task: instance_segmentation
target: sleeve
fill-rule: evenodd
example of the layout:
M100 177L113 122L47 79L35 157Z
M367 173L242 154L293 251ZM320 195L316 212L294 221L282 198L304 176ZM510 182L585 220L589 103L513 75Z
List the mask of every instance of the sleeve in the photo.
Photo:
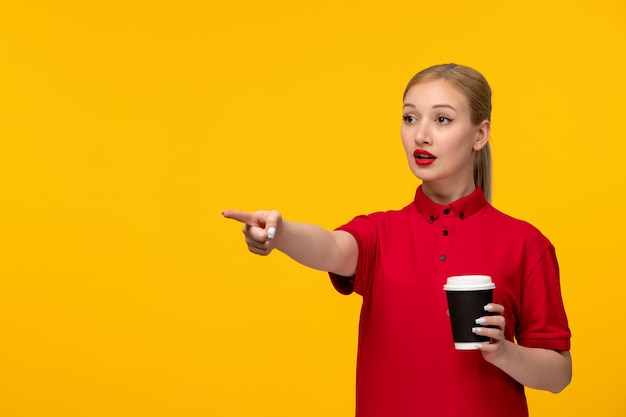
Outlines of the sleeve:
M350 222L335 229L345 231L351 234L356 240L358 247L358 257L356 271L354 277L346 277L331 273L329 275L334 288L340 293L346 295L355 292L361 296L369 285L370 279L373 269L373 264L376 256L376 252L378 231L376 215L362 215L354 218Z
M561 293L559 268L554 247L550 243L543 252L537 263L531 269L523 285L521 297L521 316L517 324L516 338L519 344L527 347L548 349L564 351L570 349L570 343L571 335Z

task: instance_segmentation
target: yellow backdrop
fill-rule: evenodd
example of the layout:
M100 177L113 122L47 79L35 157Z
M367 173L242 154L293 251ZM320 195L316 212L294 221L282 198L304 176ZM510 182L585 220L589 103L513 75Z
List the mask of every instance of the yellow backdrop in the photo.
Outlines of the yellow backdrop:
M351 416L354 411L354 378L360 297L335 294L324 274L296 265L279 252L265 259L247 253L238 224L221 218L221 209L280 209L286 217L332 228L361 213L404 206L411 199L417 183L407 167L399 137L402 89L416 70L436 63L455 62L474 66L487 76L494 90L492 138L495 166L494 205L537 226L554 242L561 263L563 292L573 332L574 380L561 395L527 391L533 417L577 415L624 416L625 334L620 316L626 291L624 186L626 7L622 0L494 2L338 1L294 2L223 1L0 1L0 415L13 417L144 416Z

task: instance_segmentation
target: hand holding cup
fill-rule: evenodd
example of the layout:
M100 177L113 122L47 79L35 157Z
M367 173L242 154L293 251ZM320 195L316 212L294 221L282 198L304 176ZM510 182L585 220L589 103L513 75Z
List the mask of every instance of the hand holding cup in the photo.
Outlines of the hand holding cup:
M492 304L493 296L493 291L495 287L489 275L463 275L449 277L444 287L448 302L449 313L454 345L457 350L472 350L481 349L481 344L490 341L490 337L483 334L481 326L484 322L484 317L486 313L485 307Z

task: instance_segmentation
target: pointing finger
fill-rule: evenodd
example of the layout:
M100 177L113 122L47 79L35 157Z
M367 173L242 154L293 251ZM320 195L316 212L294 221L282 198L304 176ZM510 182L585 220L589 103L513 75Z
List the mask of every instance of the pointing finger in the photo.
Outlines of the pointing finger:
M258 220L254 213L247 212L235 210L222 210L222 215L226 218L232 219L252 226L258 226L260 225Z

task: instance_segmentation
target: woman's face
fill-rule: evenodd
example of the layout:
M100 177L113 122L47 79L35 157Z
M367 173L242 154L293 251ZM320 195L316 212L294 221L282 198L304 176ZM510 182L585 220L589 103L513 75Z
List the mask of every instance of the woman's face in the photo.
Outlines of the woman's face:
M469 103L464 94L446 80L439 79L416 84L409 89L404 100L401 136L411 170L426 186L435 187L441 192L447 191L464 193L466 189L474 190L473 172L474 152L486 145L489 134L489 121L484 121L478 126L471 123Z

